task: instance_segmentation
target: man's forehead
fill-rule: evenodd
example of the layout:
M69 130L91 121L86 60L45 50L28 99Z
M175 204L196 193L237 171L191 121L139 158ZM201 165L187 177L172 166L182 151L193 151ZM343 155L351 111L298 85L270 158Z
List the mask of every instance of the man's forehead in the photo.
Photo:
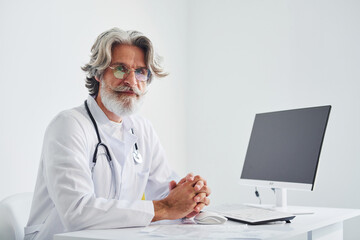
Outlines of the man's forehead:
M141 67L146 66L145 59L145 55L144 50L134 45L119 44L115 46L114 46L112 50L112 64L117 63L124 63L122 64L141 66Z

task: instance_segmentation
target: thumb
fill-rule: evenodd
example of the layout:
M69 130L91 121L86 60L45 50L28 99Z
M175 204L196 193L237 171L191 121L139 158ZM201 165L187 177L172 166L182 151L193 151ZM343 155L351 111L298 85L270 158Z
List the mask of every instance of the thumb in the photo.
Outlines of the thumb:
M170 190L174 189L177 185L177 184L174 180L170 182L169 185L169 190Z

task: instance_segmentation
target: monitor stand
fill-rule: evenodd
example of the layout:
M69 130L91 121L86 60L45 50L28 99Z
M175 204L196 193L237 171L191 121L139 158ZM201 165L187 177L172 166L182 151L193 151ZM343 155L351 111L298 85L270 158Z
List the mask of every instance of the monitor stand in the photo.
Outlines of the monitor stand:
M274 210L284 212L296 215L300 215L313 214L313 210L310 209L306 207L288 206L287 203L287 189L281 188L275 188L276 203L275 207L274 205L252 204L246 204L246 205L265 209Z

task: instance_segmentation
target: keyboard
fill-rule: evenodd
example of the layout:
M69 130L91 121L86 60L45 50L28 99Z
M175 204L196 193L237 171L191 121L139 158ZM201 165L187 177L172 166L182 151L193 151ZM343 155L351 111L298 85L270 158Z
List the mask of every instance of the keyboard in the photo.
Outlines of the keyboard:
M222 205L212 208L211 211L215 212L228 218L228 219L254 225L259 224L263 224L278 221L284 221L290 224L290 220L294 219L295 215L283 212L260 208L247 206L240 204L225 204L227 205Z

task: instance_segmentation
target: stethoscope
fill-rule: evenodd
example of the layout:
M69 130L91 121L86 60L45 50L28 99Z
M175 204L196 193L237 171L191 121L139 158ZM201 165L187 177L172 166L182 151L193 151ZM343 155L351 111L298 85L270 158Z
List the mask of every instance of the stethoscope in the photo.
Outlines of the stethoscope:
M95 148L92 161L92 169L91 167L92 174L94 168L96 164L97 158L98 149L101 145L105 150L105 155L110 167L112 175L112 179L113 177L115 184L116 182L115 171L109 149L108 148L102 141L98 130L98 127L94 118L88 106L87 101L86 99L84 103L87 112L94 126L97 135L98 141ZM143 162L141 154L139 153L137 143L135 142L133 149L133 154L132 152L133 159L136 164L139 164ZM132 134L134 134L134 131L132 127L131 130ZM116 186L115 188L115 197L116 195Z

